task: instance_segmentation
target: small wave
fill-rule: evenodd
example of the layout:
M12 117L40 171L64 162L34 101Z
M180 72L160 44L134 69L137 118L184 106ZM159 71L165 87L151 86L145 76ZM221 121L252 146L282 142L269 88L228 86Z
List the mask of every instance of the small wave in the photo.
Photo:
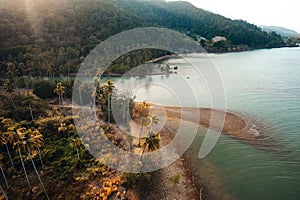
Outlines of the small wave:
M249 133L252 134L254 134L256 136L260 136L261 135L259 131L256 129L256 125L252 125L250 129L249 128Z

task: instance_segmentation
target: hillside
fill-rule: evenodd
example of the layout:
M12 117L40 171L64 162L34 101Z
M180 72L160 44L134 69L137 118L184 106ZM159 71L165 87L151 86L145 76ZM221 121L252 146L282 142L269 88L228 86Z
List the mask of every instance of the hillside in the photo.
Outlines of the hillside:
M24 0L13 1L5 0L0 0L0 68L2 73L0 79L12 76L30 75L35 76L49 76L68 75L72 73L76 73L85 56L98 44L109 37L123 31L139 27L154 26L170 28L187 34L195 39L201 36L208 40L200 42L209 52L225 52L231 49L237 49L244 50L262 48L280 47L285 45L281 37L274 33L262 32L257 26L241 21L235 21L213 13L197 8L186 2L167 2L158 0L154 1L120 0L67 0L61 1L55 0L51 1L35 0L28 1ZM143 51L142 54L149 54L146 56L140 55L151 59L162 55L156 52ZM225 36L227 41L214 43L209 40L216 36ZM124 67L115 71L122 71L129 67ZM140 62L144 61L135 55Z
M26 0L21 0L11 2L6 0L0 0L2 6L0 8L0 68L2 72L0 76L7 77L9 65L14 69L14 76L24 75L41 76L66 75L72 73L76 73L80 64L88 53L97 45L108 37L129 29L145 26L143 20L139 19L128 12L122 11L106 1L90 0L79 0L75 1L71 0L57 1L32 0L29 5Z
M147 22L159 26L161 26L187 33L189 35L194 37L197 35L210 39L216 36L225 36L232 45L246 45L252 48L266 48L283 46L284 44L280 36L275 34L263 32L259 27L241 20L232 20L205 10L194 7L193 5L187 2L181 1L170 2L158 1L120 0L111 0L114 4L127 11L133 14Z

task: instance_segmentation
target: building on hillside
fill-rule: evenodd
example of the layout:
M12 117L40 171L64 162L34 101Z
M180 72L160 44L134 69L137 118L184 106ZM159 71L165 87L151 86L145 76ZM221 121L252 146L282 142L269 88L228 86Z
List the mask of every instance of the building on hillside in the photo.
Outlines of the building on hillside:
M214 36L216 37L212 38L212 42L215 43L222 41L226 41L228 39L226 37L222 36Z

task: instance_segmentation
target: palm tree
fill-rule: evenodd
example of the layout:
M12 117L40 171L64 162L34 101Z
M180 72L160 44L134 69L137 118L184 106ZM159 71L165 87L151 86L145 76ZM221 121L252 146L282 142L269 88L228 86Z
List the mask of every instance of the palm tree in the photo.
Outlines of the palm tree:
M8 143L13 144L14 139L15 135L15 134L12 129L13 127L13 123L11 119L4 119L3 117L1 118L0 119L0 128L1 140L2 144L4 144L6 148L8 154L12 167L13 170L16 171L14 165L14 163L11 156L10 151L8 147Z
M80 160L79 151L80 149L81 151L83 142L81 138L77 137L76 138L72 138L71 141L70 146L72 149L76 149L77 157L78 161Z
M149 127L153 124L158 124L159 120L159 118L155 115L151 116L149 116L145 117L149 120L148 121L145 125L148 127Z
M3 156L4 155L0 154L0 169L5 182L6 187L8 190L8 183L6 177L6 176L2 167L2 162Z
M31 186L28 176L25 166L21 151L22 146L24 149L24 145L26 145L23 140L25 139L25 135L24 132L25 128L20 128L16 130L17 133L15 139L14 146L16 150L19 154L19 155L22 165L25 175L29 188L31 191Z
M149 112L147 112L150 107L150 104L148 103L144 100L141 106L141 111L142 121L141 128L139 136L139 142L138 146L140 147L141 146L140 143L141 137L143 130L145 121L145 117L147 117L148 113Z
M0 189L1 191L2 189L5 200L8 200L8 197L6 195L4 190L0 184Z
M94 119L96 122L97 118L96 107L96 102L97 94L96 89L92 94L93 104L93 109Z
M27 129L23 128L23 135L24 133L23 142L24 146L26 146L30 159L34 168L36 174L40 182L45 194L48 200L49 199L50 199L45 188L40 176L38 172L35 164L32 157L32 150L34 150L38 148L42 145L44 141L43 136L37 129Z
M60 109L61 105L63 105L63 96L65 92L65 88L62 84L61 82L58 82L55 89L54 90L54 94L55 92L58 96L59 100L59 107ZM64 110L64 116L65 114L65 108Z
M42 169L44 166L42 158L41 153L41 152L39 147L37 147L38 153L39 158L41 163ZM33 113L32 110L30 102L29 105L30 113L32 121L34 121Z
M94 91L93 91L91 96L93 100L93 109L95 122L97 120L97 116L96 109L97 111L96 107L96 103L99 99L101 94L101 87L100 82L98 76L97 74L94 78Z
M82 87L80 86L77 88L79 93L80 106L83 106L82 97L82 93L81 95L82 89Z
M22 76L24 77L24 81L27 91L29 89L28 85L27 80L25 77L24 68L24 63L21 62L19 65L20 70L21 68ZM30 114L33 122L34 119L32 109L30 102L29 103L29 106Z
M108 112L107 110L108 118L108 123L112 122L111 121L111 96L115 87L113 82L111 80L107 80L107 84L105 85L105 89L107 96L108 110L107 108Z
M143 149L143 151L141 157L142 158L145 151L146 147L148 147L148 151L152 152L160 148L160 133L156 134L155 133L151 131L148 136L148 137L145 138L145 141L142 147Z

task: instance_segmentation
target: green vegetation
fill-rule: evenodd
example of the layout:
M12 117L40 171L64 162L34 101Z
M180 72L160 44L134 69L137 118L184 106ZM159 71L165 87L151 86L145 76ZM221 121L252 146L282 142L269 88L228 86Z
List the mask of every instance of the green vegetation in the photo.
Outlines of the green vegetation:
M29 6L25 0L14 2L7 0L1 0L0 13L0 29L1 33L0 40L0 82L9 79L9 84L13 84L12 79L21 76L37 76L42 77L69 76L77 72L80 65L89 52L101 42L111 36L126 30L139 27L154 26L170 28L186 34L197 40L210 52L218 52L235 51L262 48L282 47L286 45L280 36L273 32L269 33L263 31L255 25L239 20L232 20L210 12L197 8L186 2L145 1L131 0L78 0L54 1L32 0ZM130 69L148 60L171 53L166 51L146 49L135 51L123 56L113 63L106 73L124 73ZM226 41L221 43L210 41L216 36L226 37Z
M119 32L144 25L143 21L126 12L122 11L106 1L90 0L82 0L76 1L68 0L59 2L55 1L31 0L33 7L29 11L25 0L21 0L17 2L11 2L7 0L1 0L0 13L1 20L0 25L1 36L0 37L0 60L1 78L7 77L8 68L15 68L14 76L28 75L33 76L51 76L69 75L77 72L79 66L85 57L98 43Z
M48 105L40 99L33 95L33 94L26 92L15 92L9 93L4 90L0 89L1 93L0 94L0 116L16 119L14 120L32 120L32 118L36 118L38 117L45 116L46 114L46 110L48 109Z
M5 108L15 105L23 105L26 111L18 110L14 112L5 112L5 109L1 110L6 115L0 118L0 148L1 152L0 159L0 169L2 174L1 181L3 180L4 185L0 184L3 190L1 194L13 199L35 199L84 198L93 199L100 196L103 199L107 199L113 196L124 197L124 191L147 177L150 182L154 180L151 173L143 174L136 176L133 174L122 173L105 166L105 165L91 156L88 151L89 146L83 142L75 130L74 119L80 116L71 116L71 110L65 107L62 100L70 86L64 86L62 82L58 82L52 85L51 92L58 95L59 101L53 101L56 97L52 97L50 106L46 101L41 99L28 90L18 88L19 92L15 91L8 93L5 88L1 88L2 97L0 103ZM111 112L111 102L114 102L114 106L125 107L124 102L128 103L130 112L125 114L120 111L121 116L131 115L135 104L133 99L130 93L118 92L113 82L109 80L101 84L95 78L95 84L89 90L90 95L95 90L95 109L96 117L100 119L100 133L105 135L109 139L116 145L130 152L133 145L127 142L126 133L120 133L109 123L114 123L115 120ZM158 117L146 115L144 121L145 130L149 132L149 137L141 138L143 141L143 147L137 149L138 154L143 154L145 150L154 151L160 148L160 134L152 131L150 126L158 122ZM89 130L94 130L96 124L85 124L87 137L89 134ZM96 191L94 187L88 187L95 182L103 186ZM65 112L62 116L60 108L65 108ZM29 82L34 82L42 80L31 79ZM42 82L54 82L51 80L43 80ZM101 144L98 137L95 142ZM128 122L128 118L125 117L124 122ZM78 88L85 88L84 84ZM32 112L33 118L30 113L30 107ZM29 101L31 107L27 106ZM141 119L134 119L139 122Z
M74 190L74 184L69 184L73 182L77 176L82 175L85 170L91 167L98 168L103 172L110 174L111 170L105 167L101 164L97 164L87 151L79 141L75 128L72 116L63 117L58 112L46 109L46 115L33 121L28 121L0 117L0 129L1 141L0 145L1 153L1 166L3 178L7 184L4 191L7 196L12 199L49 199L48 194L52 198L57 199L59 195L66 195L65 198L79 198L83 191L78 188ZM67 191L60 193L62 187L72 187ZM76 188L83 185L78 181ZM26 180L28 190L26 189L24 180ZM88 173L88 177L92 178L92 174ZM41 188L36 182L39 181ZM5 154L3 149L7 149ZM46 161L44 165L42 159ZM35 103L31 104L35 107ZM35 173L36 177L32 174Z
M300 36L296 36L294 37L286 38L286 42L288 46L292 47L296 47L300 46Z
M123 55L112 63L105 72L104 74L123 74L132 69L133 68L145 63L145 62L153 59L156 58L167 55L171 55L171 52L163 51L165 50L151 49L143 49L141 50L137 50Z
M145 138L145 142L144 143L142 146L143 151L141 157L142 158L146 149L147 147L149 152L150 150L150 152L158 150L160 147L160 135L158 132L157 134L153 132L150 132L148 136L148 137Z
M181 175L180 174L176 174L171 178L171 182L175 185L179 183L180 181Z
M118 0L111 0L117 5L125 11L128 11L147 22L147 23L172 29L177 30L197 39L197 36L206 38L209 42L214 36L223 36L227 38L228 44L231 48L236 48L242 45L246 45L249 49L280 47L285 45L280 36L276 34L264 32L258 27L243 20L232 20L219 15L195 7L191 4L187 2L181 1L174 2L156 1ZM208 50L210 50L210 46L204 45Z
M149 112L150 104L145 101L143 101L141 107L141 117L142 119L141 124L141 128L139 136L139 144L137 145L141 146L141 136L143 132L143 130L145 123L145 119L149 114Z

